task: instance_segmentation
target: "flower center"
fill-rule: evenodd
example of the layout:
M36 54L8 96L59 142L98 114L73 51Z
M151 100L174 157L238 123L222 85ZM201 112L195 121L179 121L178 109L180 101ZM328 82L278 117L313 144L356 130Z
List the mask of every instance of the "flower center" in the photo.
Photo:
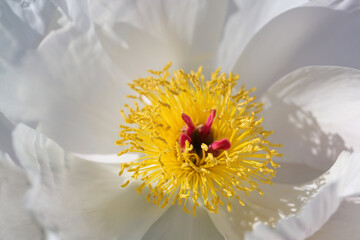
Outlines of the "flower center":
M145 199L163 207L169 202L182 204L185 212L190 213L186 206L192 205L194 216L196 208L202 205L211 212L217 213L219 208L227 200L227 209L231 212L231 202L234 198L239 204L244 205L240 194L255 191L262 193L259 187L259 183L271 184L271 180L275 175L275 168L279 166L271 159L279 155L273 147L280 147L269 142L267 138L272 132L264 130L262 126L263 118L258 116L263 105L255 102L255 97L250 95L254 89L246 90L243 85L237 92L233 89L238 79L237 75L220 73L220 69L211 74L210 80L205 81L201 66L197 72L186 73L181 70L175 71L172 77L168 71L170 64L161 71L150 71L152 76L135 80L129 85L139 96L128 96L136 100L134 109L126 104L129 114L121 112L127 124L121 126L120 138L116 143L121 146L128 146L119 155L129 152L142 153L141 157L134 161L122 163L120 176L125 170L133 175L121 186L125 187L132 181L139 178L142 182L137 188L140 194L143 188L148 187L150 192Z
M186 124L186 128L181 129L181 133L179 136L179 146L183 152L186 146L186 140L190 146L191 143L193 147L192 152L197 154L201 159L206 154L212 154L215 158L219 155L222 150L226 150L230 148L231 144L229 140L225 138L218 141L214 141L213 135L211 131L211 127L214 119L216 115L216 110L211 110L211 112L205 124L202 124L195 127L191 118L183 112L181 116ZM208 145L208 148L205 152L202 148L202 144Z

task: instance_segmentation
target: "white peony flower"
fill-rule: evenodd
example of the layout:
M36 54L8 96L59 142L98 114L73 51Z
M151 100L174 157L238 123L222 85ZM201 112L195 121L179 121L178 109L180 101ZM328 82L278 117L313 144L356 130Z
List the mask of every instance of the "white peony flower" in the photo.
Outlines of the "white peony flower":
M360 192L360 96L360 55L358 27L360 23L359 4L356 0L332 1L310 1L253 0L215 1L195 0L191 1L81 0L7 0L0 4L0 116L0 239L254 239L354 239L360 233L356 223L360 218L359 196ZM239 191L244 207L231 197L231 212L221 205L216 213L211 213L205 204L199 204L195 216L185 213L182 206L167 204L162 208L146 201L147 187L140 196L135 190L142 182L140 178L123 188L132 173L126 172L119 177L120 163L129 163L139 157L134 153L127 153L118 158L116 154L122 150L113 143L118 139L119 124L124 124L119 111L130 100L125 97L131 92L127 85L131 80L146 76L146 69L161 69L169 60L173 62L172 69L196 70L202 64L205 76L221 66L223 72L234 72L240 74L239 85L257 88L256 94L265 104L262 112L264 129L275 130L270 141L284 144L280 151L285 155L276 161L281 165L271 185L261 185L262 197L256 191L246 195Z

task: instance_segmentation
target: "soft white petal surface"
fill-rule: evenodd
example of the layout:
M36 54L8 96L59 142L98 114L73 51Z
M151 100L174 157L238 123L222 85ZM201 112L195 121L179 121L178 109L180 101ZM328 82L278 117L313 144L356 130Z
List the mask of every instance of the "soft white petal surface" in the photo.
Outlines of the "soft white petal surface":
M184 240L182 239L191 240L219 240L224 239L218 231L214 225L209 217L208 213L205 209L201 208L197 208L196 212L197 216L195 217L191 214L186 214L183 209L183 207L178 205L174 205L150 228L143 238L143 240Z
M325 224L321 229L312 236L307 239L312 240L327 240L332 239L353 240L355 236L360 236L360 231L359 227L357 223L360 222L360 198L346 200L348 201L343 201L337 210Z
M324 182L322 181L322 177L314 181L307 184L299 185L295 185L275 183L271 186L262 184L259 188L263 191L264 195L260 196L257 192L252 192L249 196L239 193L246 206L241 206L236 199L233 200L230 214L225 207L219 208L219 214L210 214L210 216L215 225L225 238L230 240L243 239L246 231L251 231L254 224L261 222L274 226L283 217L296 214L311 196L315 194Z
M25 209L24 200L25 193L30 186L25 174L19 167L15 165L8 155L0 151L0 235L2 240L24 240L31 239L38 240L43 239L43 235L42 230L39 225L30 213Z
M15 64L19 62L20 58L27 52L27 50L36 48L47 32L54 30L57 27L55 23L59 13L56 7L51 1L43 0L32 1L10 0L5 0L0 2L0 70L1 70L2 60L6 62Z
M340 0L342 1L336 0L316 0L314 1L309 1L306 5L306 6L310 6L327 7L332 9L345 11L354 12L360 10L360 2L356 0Z
M122 75L112 63L104 52L88 19L86 23L82 23L84 16L78 21L70 14L71 18L64 15L61 28L49 34L38 49L29 53L19 66L13 66L0 73L0 109L10 119L15 122L25 122L45 134L54 139L67 149L75 152L96 154L109 153L116 153L120 150L114 143L118 136L119 125L122 121L119 109L123 106L128 88L123 80ZM68 8L69 14L75 12L76 8L84 8L82 14L86 15L86 6L83 1L76 1Z
M14 126L0 111L0 152L2 152L7 154L11 157L10 158L17 162L12 145L11 139L12 137L11 132L13 131L14 127Z
M323 177L326 184L322 186L316 194L309 200L301 211L296 215L285 219L279 222L279 223L274 230L264 225L260 224L250 233L247 234L246 239L262 239L270 237L273 239L289 239L300 240L305 239L312 235L319 230L338 208L343 200L347 197L360 195L360 176L358 173L360 169L360 153L356 153L352 154L344 151L339 157L333 167ZM346 235L354 237L357 235L350 232Z
M281 165L281 167L276 169L276 176L277 177L273 178L273 182L289 184L301 184L312 180L323 174L324 171L319 169L314 168L306 164L287 161L281 161ZM276 163L280 161L279 159L276 159ZM284 150L280 147L280 151Z
M274 19L261 29L252 39L246 47L236 64L233 70L241 75L241 80L249 87L254 86L258 88L258 94L262 93L275 81L287 74L301 67L312 65L334 65L357 68L360 68L360 63L358 59L360 52L358 45L360 38L360 33L357 28L360 24L360 15L358 11L353 11L335 10L330 8L320 7L303 7L290 10L282 14ZM339 2L353 2L355 5L359 1L336 1ZM329 1L330 4L335 1Z
M45 33L46 25L50 23L49 19L51 18L50 12L46 12L48 6L45 5L51 4L51 1L41 0L37 1L5 0L5 3L1 5L5 8L6 4L18 18L32 29L36 31L37 33L41 34ZM7 24L9 23L5 23L5 25Z
M118 175L119 165L100 163L96 163L81 159L65 151L53 141L20 123L13 132L15 150L27 174L32 186L28 194L27 206L34 214L38 220L46 229L62 239L140 239L148 229L161 215L166 210L146 202L144 195L139 196L134 189L138 184L134 183L123 190L120 186L126 180Z
M125 1L109 0L93 1L90 9L93 19L97 26L96 30L108 54L123 72L131 79L137 78L145 75L148 69L162 69L171 60L175 68L183 68L187 70L196 70L200 64L204 66L205 70L211 67L221 37L227 6L227 1L205 0L186 0L180 1L154 0L129 0Z
M263 112L265 128L270 129L275 131L271 137L272 141L283 144L281 151L285 156L279 160L293 163L304 164L322 170L328 170L342 150L360 150L360 71L352 69L337 67L306 67L298 70L286 76L277 82L267 91L262 100L265 102L265 108Z
M288 10L302 5L308 2L308 0L285 1L281 0L236 0L231 1L230 8L227 17L228 18L222 39L218 51L218 55L216 61L216 66L220 66L226 72L232 71L235 64L244 49L254 35L271 20L282 13Z

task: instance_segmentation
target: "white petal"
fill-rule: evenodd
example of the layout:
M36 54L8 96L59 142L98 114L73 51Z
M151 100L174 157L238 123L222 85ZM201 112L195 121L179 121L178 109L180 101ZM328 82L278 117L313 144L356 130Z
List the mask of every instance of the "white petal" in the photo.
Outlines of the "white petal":
M83 30L88 29L92 27L92 22L90 21L89 10L89 1L87 0L79 0L75 1L69 0L52 0L56 6L60 9L67 19L67 21L71 23L74 27L80 30Z
M262 197L257 192L253 192L248 196L244 194L240 193L242 197L241 199L245 204L245 206L241 206L235 198L232 202L230 214L225 207L219 208L219 212L216 214L210 214L210 216L215 225L225 238L230 240L243 239L246 231L251 231L254 224L261 222L272 225L275 225L283 217L294 214L299 211L303 205L305 200L309 199L321 186L318 180L311 183L299 186L293 185L275 183L271 186L263 184L259 187L264 194Z
M200 207L196 211L197 216L195 217L191 214L186 214L181 206L174 205L150 228L143 238L143 240L180 240L184 239L189 240L217 240L224 239L221 235L216 229L216 228L209 217L207 211Z
M56 22L57 18L60 14L55 6L51 1L41 0L34 1L8 0L0 2L0 60L2 59L9 63L18 63L21 57L30 49L35 49L43 38L46 33L57 28Z
M41 34L45 33L46 29L46 25L47 25L52 21L48 21L51 19L51 12L47 12L49 7L54 11L54 6L49 1L43 0L34 1L30 1L4 0L11 9L18 17L22 22L26 22L30 27L38 33ZM52 5L51 7L48 5ZM5 3L4 6L5 8Z
M0 233L1 239L8 240L24 240L29 239L40 240L43 236L42 230L36 221L25 208L24 203L24 196L26 191L30 186L24 173L20 169L20 168L13 163L9 156L0 152Z
M360 130L360 71L352 69L337 67L306 67L298 70L286 76L282 79L274 84L266 93L263 99L265 103L265 108L263 112L265 128L270 129L275 131L272 137L272 141L283 144L281 151L285 156L279 160L295 163L305 164L312 167L323 170L328 170L338 156L338 154L344 150L360 151L360 140L359 136Z
M119 163L130 162L135 160L139 158L142 155L135 153L126 153L120 156L117 156L117 154L108 154L104 155L98 154L73 154L81 158L92 161L96 162L113 163Z
M33 212L41 224L48 230L63 239L140 239L149 228L161 215L166 210L146 202L144 195L139 196L134 189L138 184L134 183L124 189L119 186L127 180L118 176L119 165L92 162L81 159L65 151L53 141L23 125L18 125L13 133L15 151L27 173L32 186L28 196L27 205Z
M275 81L279 79L283 76L301 67L312 65L333 65L357 68L360 68L360 63L358 59L360 52L358 45L360 38L360 32L357 30L360 23L360 16L358 12L342 11L338 11L322 7L304 7L294 9L286 12L271 21L258 32L249 43L234 68L235 72L239 73L243 82L250 87L254 86L258 88L257 94L261 94Z
M356 0L344 0L340 1L336 0L318 0L314 1L309 1L308 4L305 5L310 6L326 7L337 10L349 11L353 12L359 10L360 8L360 2Z
M114 143L118 138L119 125L123 122L120 111L125 101L128 88L120 73L104 53L93 29L79 30L79 26L68 21L62 28L49 34L37 51L29 53L20 65L9 68L0 75L0 109L11 120L17 122L25 122L45 134L56 140L67 149L81 153L115 153L120 150Z
M96 29L103 44L109 55L122 71L131 79L135 79L141 76L147 76L147 69L161 69L171 60L175 68L182 68L186 70L195 70L202 64L205 69L209 69L213 60L222 32L227 4L226 0L221 2L214 0L207 1L201 0L172 1L156 0L136 0L121 1L113 0L104 0L100 1L94 1L90 10L97 26Z
M360 236L360 230L358 224L357 224L360 220L360 198L351 200L342 202L335 214L329 219L321 229L308 239L311 240L320 240L337 239L350 240L354 239L354 236Z
M15 162L16 160L16 158L13 149L11 140L12 138L11 133L14 128L14 126L0 111L0 152L2 152L8 154Z
M272 19L284 12L288 10L302 5L308 2L308 0L291 1L275 0L254 0L250 1L244 0L235 0L233 4L231 5L227 23L219 49L216 65L221 67L226 72L232 71L235 64L243 50L254 35L265 25ZM238 72L241 76L242 72Z
M345 198L351 196L360 196L360 177L358 173L360 169L360 153L351 154L347 152L343 152L334 165L327 174L324 174L321 180L325 183L309 201L304 206L300 212L294 216L286 218L279 222L279 223L274 230L262 224L257 225L253 231L253 232L247 234L247 239L263 239L269 236L274 236L274 239L305 239L312 235L321 228L337 209ZM354 238L356 235L351 233L347 233Z
M278 183L295 184L300 184L311 181L321 175L324 171L314 168L311 167L305 164L299 163L293 163L290 161L286 161L287 159L285 156L285 161L282 161L279 168L276 169L276 176L273 180L273 181ZM278 158L275 162L279 162ZM282 149L282 147L280 151L284 150Z

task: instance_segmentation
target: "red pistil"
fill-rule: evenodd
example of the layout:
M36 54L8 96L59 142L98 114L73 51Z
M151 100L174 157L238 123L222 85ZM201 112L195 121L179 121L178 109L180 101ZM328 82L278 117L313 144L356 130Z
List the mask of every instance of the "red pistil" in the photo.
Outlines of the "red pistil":
M192 121L192 120L187 114L183 113L182 112L181 116L184 121L186 124L186 132L188 136L191 136L193 133L195 129L195 127Z
M204 138L208 136L210 132L211 127L214 119L216 115L216 110L214 109L215 110L211 110L211 112L208 118L206 123L204 124L206 125L201 126L199 129L199 134L201 138Z
M229 140L225 138L223 139L222 139L218 141L214 141L209 147L209 151L228 150L231 146L231 144Z
M182 134L184 133L180 134L179 138L179 142L180 148L183 148L181 149L185 148L186 144L186 141L190 142L188 143L191 144L191 137L190 137L186 134Z
M203 142L209 146L207 153L212 153L215 157L219 155L221 151L229 149L232 146L229 140L225 138L217 141L213 141L213 135L211 132L211 128L216 115L216 109L210 111L211 112L205 124L203 126L202 124L195 127L190 116L184 113L181 114L181 116L184 121L186 125L186 130L183 130L179 137L178 141L181 149L183 150L186 146L186 141L193 145L193 152L199 154L197 155L202 156L202 152L201 145Z

